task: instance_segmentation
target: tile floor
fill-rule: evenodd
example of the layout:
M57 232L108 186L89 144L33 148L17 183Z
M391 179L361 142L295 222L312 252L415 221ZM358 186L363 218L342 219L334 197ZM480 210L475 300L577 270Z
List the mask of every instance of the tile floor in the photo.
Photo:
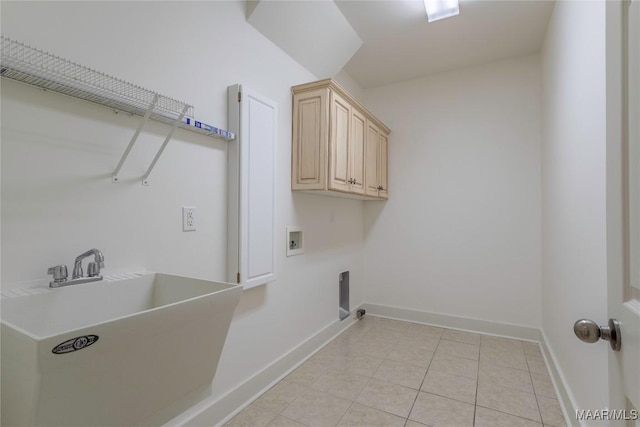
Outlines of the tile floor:
M537 344L370 316L365 316L229 421L225 426L324 426L489 427L564 427L565 423L550 377Z

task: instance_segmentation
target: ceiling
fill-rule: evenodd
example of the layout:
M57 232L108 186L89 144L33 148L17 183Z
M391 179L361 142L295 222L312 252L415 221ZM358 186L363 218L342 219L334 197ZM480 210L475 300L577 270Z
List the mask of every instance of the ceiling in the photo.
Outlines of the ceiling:
M345 65L344 70L365 89L417 78L430 74L536 52L540 50L554 3L550 0L460 0L460 15L431 23L427 22L423 0L335 0L336 5L364 43Z

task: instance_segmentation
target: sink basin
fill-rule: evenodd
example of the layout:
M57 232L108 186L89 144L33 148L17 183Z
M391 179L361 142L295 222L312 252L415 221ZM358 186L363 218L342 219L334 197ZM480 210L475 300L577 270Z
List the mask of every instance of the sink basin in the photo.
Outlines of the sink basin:
M191 392L211 383L242 288L237 285L156 273L141 273L115 277L106 277L104 281L59 288L31 295L5 298L1 302L1 365L2 425L111 426L136 424Z

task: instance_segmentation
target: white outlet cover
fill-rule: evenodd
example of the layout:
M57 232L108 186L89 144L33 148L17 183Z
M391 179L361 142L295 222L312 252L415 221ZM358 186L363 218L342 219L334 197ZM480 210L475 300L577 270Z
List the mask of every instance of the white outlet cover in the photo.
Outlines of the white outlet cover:
M182 207L183 217L183 232L190 231L196 231L196 207Z

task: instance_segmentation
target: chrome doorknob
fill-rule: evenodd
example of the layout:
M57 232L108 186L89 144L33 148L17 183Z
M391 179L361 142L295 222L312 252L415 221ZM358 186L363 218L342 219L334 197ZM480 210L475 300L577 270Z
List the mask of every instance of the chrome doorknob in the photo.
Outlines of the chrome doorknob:
M591 320L585 319L581 319L576 321L573 328L576 336L581 340L588 343L594 343L601 339L604 340L609 341L612 350L619 351L621 346L620 322L615 319L609 319L607 326L598 326L598 324Z

